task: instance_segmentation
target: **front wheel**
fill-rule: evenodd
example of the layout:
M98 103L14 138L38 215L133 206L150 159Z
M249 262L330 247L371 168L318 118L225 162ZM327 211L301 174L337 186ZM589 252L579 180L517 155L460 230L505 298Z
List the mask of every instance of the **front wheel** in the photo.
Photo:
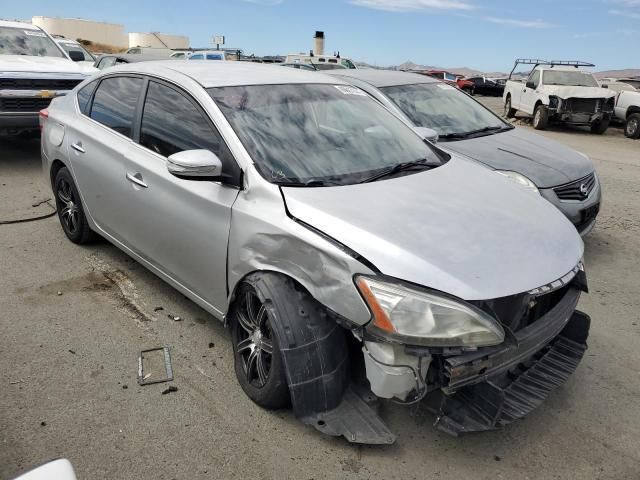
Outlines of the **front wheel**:
M260 282L245 282L239 288L231 318L231 326L236 376L244 392L257 404L268 409L286 408L290 403L290 397L282 355L273 323L277 318L269 293Z
M512 108L511 100L511 96L508 96L505 102L504 115L507 118L514 118L516 114L516 110Z
M634 113L628 117L625 124L625 128L624 132L626 137L633 139L637 139L640 138L640 113Z
M543 105L538 105L535 110L533 120L533 125L534 129L539 130L543 130L547 128L548 122L548 116L549 116L547 107Z
M598 134L600 135L605 133L608 128L610 123L610 119L606 118L592 123L590 129L591 133Z

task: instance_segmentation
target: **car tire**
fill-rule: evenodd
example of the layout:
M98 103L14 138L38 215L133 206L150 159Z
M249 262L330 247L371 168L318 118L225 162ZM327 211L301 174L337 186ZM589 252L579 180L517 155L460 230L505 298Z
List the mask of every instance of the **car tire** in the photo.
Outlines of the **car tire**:
M504 115L507 118L514 118L517 112L516 109L511 108L511 98L512 97L508 96L505 102Z
M591 133L601 135L605 133L609 126L610 122L610 118L608 118L603 120L594 122L591 124L590 129Z
M253 402L266 409L279 409L288 407L291 403L284 362L280 347L277 329L273 324L282 317L290 314L291 308L285 308L295 297L289 285L284 279L275 283L263 281L263 276L274 276L269 273L257 273L244 280L238 288L235 300L231 310L230 321L235 373L241 388Z
M85 244L90 242L95 239L96 235L91 229L87 220L78 190L71 174L67 167L63 167L57 173L54 180L53 188L58 216L60 223L67 238L74 243L79 244Z
M626 121L625 126L624 133L627 138L636 139L640 138L640 113L635 113L630 115L629 115Z
M548 119L549 115L547 107L543 105L539 105L535 108L532 124L533 122L533 128L537 130L545 130L548 125Z

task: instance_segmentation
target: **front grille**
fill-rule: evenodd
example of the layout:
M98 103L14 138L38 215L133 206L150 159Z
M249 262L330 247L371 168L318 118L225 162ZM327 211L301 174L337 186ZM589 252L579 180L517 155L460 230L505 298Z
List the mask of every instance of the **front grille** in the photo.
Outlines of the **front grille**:
M570 112L577 113L586 113L590 114L597 113L599 110L601 99L570 98L566 100L565 106L565 110Z
M49 106L51 99L49 98L0 98L0 112L37 112Z
M582 201L589 197L596 184L595 173L591 173L585 177L570 183L563 185L554 188L554 191L560 200L565 200Z
M19 90L71 90L83 80L77 79L28 79L0 78L0 89Z

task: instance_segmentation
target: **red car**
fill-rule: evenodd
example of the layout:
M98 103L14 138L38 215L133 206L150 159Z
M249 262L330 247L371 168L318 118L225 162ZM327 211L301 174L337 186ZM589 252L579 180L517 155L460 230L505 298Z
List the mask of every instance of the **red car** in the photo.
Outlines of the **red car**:
M458 76L447 71L439 70L427 70L420 73L443 81L464 91L473 92L474 83L464 79L460 76Z

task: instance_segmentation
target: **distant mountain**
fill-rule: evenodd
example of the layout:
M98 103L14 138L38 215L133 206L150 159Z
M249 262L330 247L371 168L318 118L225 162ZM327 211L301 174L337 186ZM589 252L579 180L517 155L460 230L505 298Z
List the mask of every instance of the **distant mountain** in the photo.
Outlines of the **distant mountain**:
M491 78L509 77L509 74L504 72L484 72L466 67L441 67L417 64L410 60L408 60L403 63L395 66L385 67L386 69L401 70L445 70L457 75L462 75L467 77L474 76L485 76ZM624 69L620 70L610 70L598 72L593 72L597 78L611 77L614 78L640 77L640 69ZM513 76L520 77L525 77L529 75L529 70L522 72L515 72ZM365 64L358 64L371 68L381 68Z

